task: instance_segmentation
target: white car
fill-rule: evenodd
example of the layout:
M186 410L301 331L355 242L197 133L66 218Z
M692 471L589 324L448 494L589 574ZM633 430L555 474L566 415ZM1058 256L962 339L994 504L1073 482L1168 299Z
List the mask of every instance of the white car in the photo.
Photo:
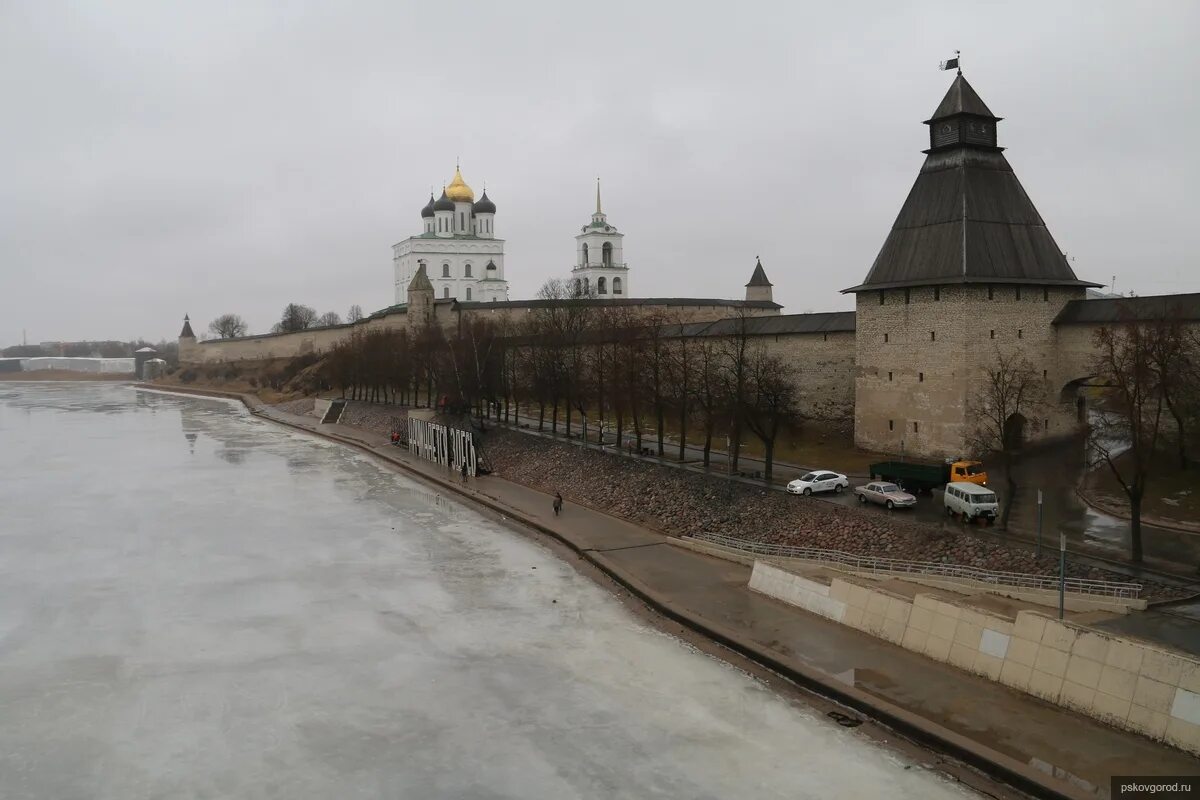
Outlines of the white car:
M806 474L799 478L790 482L786 487L787 493L809 495L818 492L832 491L838 493L850 486L846 475L825 471L815 471Z

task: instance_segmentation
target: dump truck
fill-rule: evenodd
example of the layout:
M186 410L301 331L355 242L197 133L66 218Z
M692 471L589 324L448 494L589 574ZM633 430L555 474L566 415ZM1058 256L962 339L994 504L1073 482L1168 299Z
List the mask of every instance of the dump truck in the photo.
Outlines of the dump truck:
M987 485L987 474L982 462L973 460L947 460L942 462L898 461L887 461L870 464L871 479L890 481L911 492L922 491L928 492L955 480L983 485Z

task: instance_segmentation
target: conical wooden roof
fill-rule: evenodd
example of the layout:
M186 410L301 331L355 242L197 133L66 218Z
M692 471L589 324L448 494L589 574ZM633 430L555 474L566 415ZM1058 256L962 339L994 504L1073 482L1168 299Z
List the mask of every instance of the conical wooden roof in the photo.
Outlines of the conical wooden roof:
M976 282L1098 286L1078 279L999 147L965 143L931 149L881 249L863 283L843 291L854 292L905 286ZM997 119L960 74L930 120L966 114Z

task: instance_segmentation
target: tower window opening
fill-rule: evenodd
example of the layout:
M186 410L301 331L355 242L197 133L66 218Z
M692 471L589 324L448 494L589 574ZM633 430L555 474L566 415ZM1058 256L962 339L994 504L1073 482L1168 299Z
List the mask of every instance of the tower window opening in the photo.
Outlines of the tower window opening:
M930 340L932 341L936 341L936 332L934 331L930 331Z
M913 423L913 432L915 433L919 432L919 423L915 421Z
M449 299L450 295L449 291L450 293L449 287L443 287L443 298L445 299Z
M589 249L586 243L582 245L582 264L587 266L589 258Z
M597 293L601 295L607 294L607 281L605 277L598 277L596 287L597 285Z
M612 251L613 249L611 243L605 242L602 247L602 262L604 266L611 266L612 262Z
M894 420L889 419L888 424L889 431L893 431L894 429Z
M447 278L451 277L450 267L449 263L444 263L442 270L442 277Z
M612 293L615 295L622 293L622 279L619 277L614 277L612 283Z
M1047 379L1048 375L1048 370L1043 369L1043 379Z
M1018 336L1018 340L1019 339L1023 338L1023 330L1019 328L1017 332Z
M924 376L923 372L919 372L918 374L919 378L919 382L923 382L924 380Z
M890 334L886 333L884 335L884 342L887 343L889 342L889 335Z
M888 380L891 381L893 380L893 374L890 370L888 373Z
M459 230L465 230L465 216L464 212L459 212Z
M470 278L474 276L472 276L472 265L468 263L464 267L464 277Z
M990 339L995 339L995 330L993 329L991 330L990 331Z
M467 301L472 301L472 291L471 287L466 287L465 297Z

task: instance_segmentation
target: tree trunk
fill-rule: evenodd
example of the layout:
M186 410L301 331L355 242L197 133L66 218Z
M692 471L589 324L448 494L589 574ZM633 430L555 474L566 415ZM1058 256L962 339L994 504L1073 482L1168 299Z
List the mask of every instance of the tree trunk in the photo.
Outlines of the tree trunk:
M552 410L552 433L557 434L558 411L559 411L558 399L556 397L553 401Z
M683 402L680 409L679 455L679 461L682 463L686 461L687 424L688 420L687 409L687 403Z
M664 454L664 437L665 417L664 408L661 402L656 402L657 447L657 455L661 458Z
M539 401L539 408L538 431L541 433L544 429L545 409L545 405L544 401Z
M710 461L712 441L714 432L714 427L711 423L706 425L705 430L705 436L703 452L703 464L706 469L710 466Z
M764 479L769 483L773 475L773 459L776 439L772 438L768 440L763 439L765 455Z
M1140 489L1129 493L1130 509L1130 532L1131 560L1137 563L1143 562L1143 554L1141 520L1143 493Z
M1004 460L1004 466L1007 490L1007 494L1001 510L1001 514L998 524L1001 529L1007 530L1011 508L1016 496L1018 488L1016 477L1014 473L1015 463L1010 454L1006 454Z

